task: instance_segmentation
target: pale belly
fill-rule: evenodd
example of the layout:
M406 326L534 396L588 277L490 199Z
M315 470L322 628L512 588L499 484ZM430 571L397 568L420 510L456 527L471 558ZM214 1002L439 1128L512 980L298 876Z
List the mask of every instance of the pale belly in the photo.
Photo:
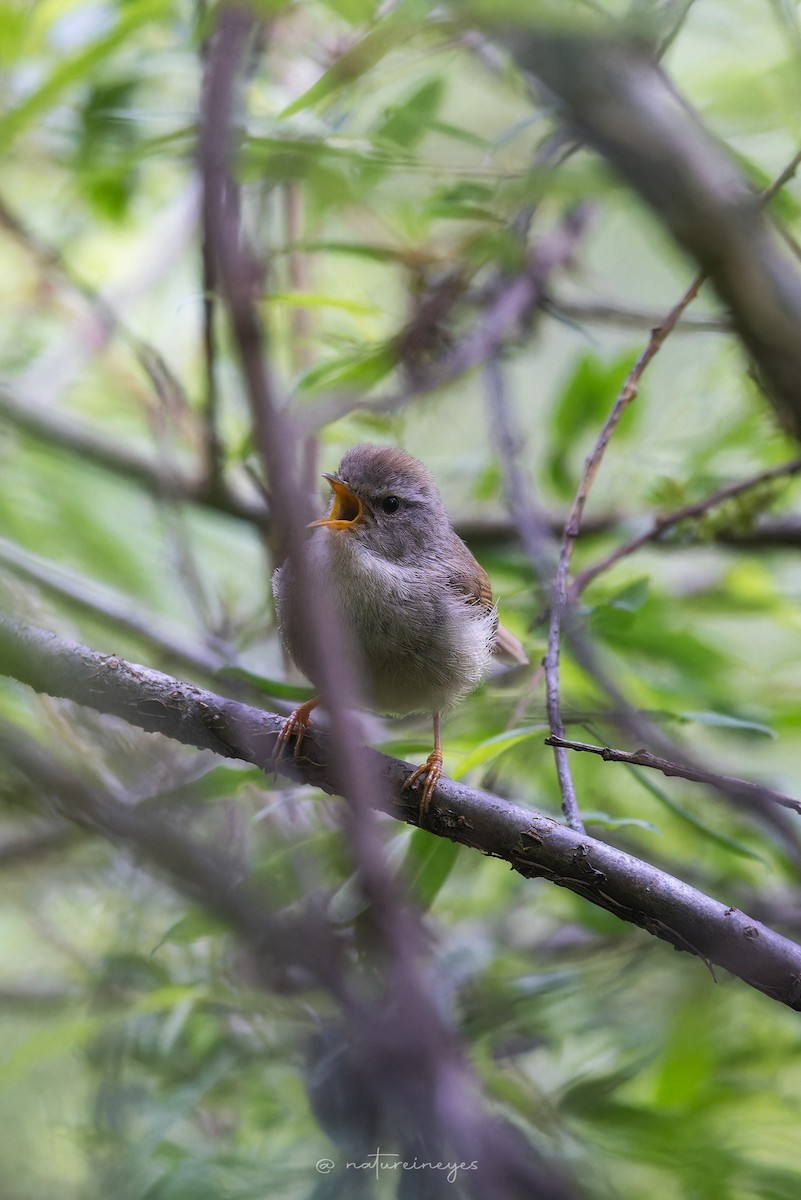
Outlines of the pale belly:
M495 622L494 614L461 598L431 571L422 580L416 572L388 563L375 567L330 551L331 545L315 537L309 544L311 571L315 586L333 597L341 620L360 657L369 706L377 712L394 715L442 711L456 705L479 684L489 665ZM288 580L275 579L275 591L279 618L288 650L301 670L305 671L302 634L288 600Z

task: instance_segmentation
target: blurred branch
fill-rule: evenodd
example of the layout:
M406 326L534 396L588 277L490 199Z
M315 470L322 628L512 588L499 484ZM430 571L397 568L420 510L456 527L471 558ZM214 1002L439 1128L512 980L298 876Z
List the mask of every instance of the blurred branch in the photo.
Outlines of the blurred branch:
M700 501L683 506L670 513L657 516L651 528L644 533L619 546L606 557L577 575L572 584L571 592L574 599L597 576L647 543L658 540L665 532L684 521L702 516L724 503L777 479L788 478L801 472L801 458L797 458L775 468L761 472L742 481L725 486Z
M496 336L484 342L482 358L486 361L485 374L490 415L490 426L501 466L506 502L530 560L542 581L549 580L552 570L549 531L540 511L533 503L521 465L520 435L512 427L499 353L503 341ZM525 283L529 291L527 313L541 301L547 280L555 269L569 264L588 217L588 209L583 208L567 216L560 227L538 246L526 274L509 283L510 294ZM564 814L572 829L584 831L567 757L556 751L556 766ZM551 732L564 735L558 704L558 694L548 683L546 662L546 697Z
M551 735L545 739L545 744L579 752L586 752L600 756L604 761L638 765L656 770L669 777L677 777L719 788L724 787L737 790L744 796L751 793L759 800L767 798L782 806L801 814L801 802L773 789L731 776L718 775L713 772L692 768L657 756L644 749L631 752L571 740Z
M791 514L781 518L759 517L748 530L717 530L712 536L713 541L723 545L740 549L759 550L764 548L783 549L801 549L801 515ZM666 541L665 546L670 547L672 543ZM702 544L705 539L699 539L698 544Z
M140 638L176 665L211 676L233 663L233 652L226 654L208 649L198 641L186 638L176 631L166 629L155 615L144 610L142 603L105 585L88 581L43 558L0 537L0 570L5 569L97 619Z
M275 917L259 900L252 890L232 880L231 863L222 855L193 843L184 831L151 811L142 811L134 805L101 793L18 729L0 721L0 753L41 790L42 798L55 804L70 821L142 850L149 860L167 872L186 894L221 915L257 954L262 963L267 959L271 970L300 965L312 981L323 984L342 998L347 998L341 954L321 915L311 911L300 915Z
M198 504L259 525L266 521L266 511L263 502L228 484L213 489L202 472L186 471L172 465L169 469L153 460L152 456L134 450L118 441L97 433L81 420L52 408L26 403L14 396L8 387L0 381L0 416L16 428L37 439L78 456L137 484L159 500L169 499Z
M506 395L500 357L502 339L499 335L505 327L504 322L496 329L490 321L481 343L481 361L485 361L489 411L489 424L502 470L504 497L516 529L539 576L544 579L550 576L552 569L550 546L551 533L546 519L532 501L521 464L522 445L520 431L512 427L512 420ZM541 240L522 275L508 279L505 284L507 303L514 308L518 302L514 297L526 297L526 306L515 319L521 321L526 319L542 298L547 281L556 270L569 265L588 221L589 209L583 207L568 215L549 236ZM470 337L476 339L481 331L476 330Z
M204 235L201 250L201 266L203 297L203 337L205 392L203 412L206 462L205 479L212 495L216 495L223 485L224 448L219 427L219 387L217 365L216 300L215 294L216 278L213 255Z
M568 318L572 321L611 324L625 328L642 329L651 329L664 319L664 313L654 309L637 309L602 301L586 300L570 300L557 296L550 296L543 306L544 310L557 318ZM733 327L730 319L715 317L701 317L684 314L675 326L676 333L694 334L701 333L733 333Z
M801 438L801 338L801 274L782 246L757 196L722 147L707 132L643 47L630 41L519 28L509 44L520 65L538 76L565 104L578 134L599 151L655 211L664 225L708 277L731 312L736 331L752 359L761 384L783 424ZM784 174L788 179L800 162L797 156Z
M69 844L75 841L79 835L74 826L66 823L55 823L47 827L36 829L25 835L4 841L0 841L0 869L38 862L43 857L56 851L60 852Z
M0 1009L24 1014L60 1012L69 1005L81 1003L82 999L76 991L17 987L6 986L0 989Z
M801 1009L801 947L638 859L543 816L448 780L440 781L430 815L435 833L505 861L524 876L548 879L677 947L726 968L745 982L790 1007ZM284 719L188 685L166 675L61 640L51 634L0 618L0 657L6 673L40 691L69 698L175 740L272 769L271 750ZM418 802L403 787L411 765L375 752L368 753L379 788L370 798L373 806L413 825L418 821ZM280 763L281 772L332 793L330 739L313 726L307 734L304 759ZM185 874L190 868L194 850L184 850L185 836L171 827L168 844L152 837L155 862L178 854ZM236 926L242 927L243 917L234 903Z
M681 541L654 539L654 546L660 550L689 550L716 545L738 550L801 549L801 514L790 514L783 517L758 516L748 529L721 528ZM467 518L454 524L460 536L473 547L491 549L520 542L520 535L515 523L507 517L500 516L493 518ZM607 513L583 518L580 537L582 543L590 539L614 534L635 523L634 515ZM557 536L564 531L565 518L550 513L546 517L548 528Z
M149 867L155 867L181 892L222 919L249 953L248 977L253 986L285 996L322 987L334 998L344 1018L343 1032L330 1016L328 1029L338 1031L337 1056L328 1066L328 1080L317 1080L321 1093L336 1091L336 1131L331 1135L358 1147L366 1126L378 1131L377 1113L393 1109L410 1043L422 1032L411 1024L403 991L384 996L358 976L364 963L352 972L341 928L330 921L326 907L312 899L293 910L274 910L265 879L242 878L241 867L223 851L196 842L180 827L149 809L105 794L16 727L0 720L0 754L38 788L46 804L57 807L76 825L89 828L133 852ZM477 1090L469 1070L460 1062L453 1028L437 1014L438 1045L432 1058L447 1068L439 1076L455 1093L435 1097L441 1106L460 1116L471 1142L463 1146L454 1138L457 1157L470 1163L472 1150L478 1174L468 1182L468 1192L479 1200L489 1195L505 1200L536 1196L541 1200L579 1200L580 1194L562 1172L551 1167L532 1146L515 1136L514 1128L476 1107L476 1119L470 1111ZM415 1114L406 1112L405 1121L391 1125L394 1136L409 1139ZM32 1006L49 1008L56 1003L55 995L27 991ZM14 1006L25 993L20 989L0 991L0 1005ZM416 1076L417 1091L423 1093L430 1083L427 1070ZM414 1145L423 1149L429 1130L423 1129ZM313 1109L316 1096L310 1080L306 1080Z
M492 430L502 473L508 506L535 572L545 585L550 585L553 574L552 554L544 523L535 505L521 466L521 447L519 434L513 429L501 364L495 357L489 363L485 372ZM579 832L584 830L567 755L558 750L555 754L555 763L564 816L571 828ZM558 684L553 687L553 671L550 676L547 655L542 664L546 683L546 706L550 731L561 737L565 733L560 710ZM552 595L551 606L555 603Z
M250 47L266 35L256 9L236 3L218 8L204 76L198 154L203 191L203 226L231 329L251 413L254 440L269 487L280 562L285 558L295 584L292 599L305 635L311 673L328 711L332 733L326 769L326 786L347 798L343 814L347 842L366 901L365 928L373 938L376 1002L349 1016L363 1048L372 1046L371 1083L365 1099L393 1125L413 1130L423 1152L440 1155L445 1145L481 1164L482 1181L470 1190L510 1198L528 1193L564 1199L571 1193L527 1146L516 1149L506 1128L489 1119L479 1103L477 1084L451 1027L443 1020L440 1003L425 963L426 936L419 916L408 904L387 862L372 807L382 786L379 762L360 744L349 703L358 698L358 668L331 597L314 587L306 555L305 535L307 498L298 464L299 434L277 393L265 335L255 301L254 282L261 282L269 266L252 252L241 223L241 195L231 168L240 131L237 116L244 59ZM201 703L211 720L202 723L212 739L225 742L225 719L221 726L208 702ZM233 712L227 704L236 732L247 715L263 728L270 719L254 710ZM271 765L276 739L274 735L256 760L264 767ZM280 717L270 731L276 736L285 724Z
M145 453L138 452L91 429L86 422L58 410L22 403L0 381L0 416L29 436L93 463L138 485L159 500L167 499L198 505L265 529L271 517L264 499L228 481L223 481L219 489L211 488L201 472L168 471ZM719 530L701 542L705 545L711 540L727 546L755 549L774 547L792 549L801 547L801 515L782 518L759 518L751 531ZM519 533L515 524L506 516L469 518L455 521L455 528L462 538L471 543L494 545L519 541ZM633 519L630 515L607 512L583 519L581 533L582 538L612 533ZM560 534L564 529L565 517L550 512L546 517L551 534ZM665 542L665 548L672 548L673 543Z

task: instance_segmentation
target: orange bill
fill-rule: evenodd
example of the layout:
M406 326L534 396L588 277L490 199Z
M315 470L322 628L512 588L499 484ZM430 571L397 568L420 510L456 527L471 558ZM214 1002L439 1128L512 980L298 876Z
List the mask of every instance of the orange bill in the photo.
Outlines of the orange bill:
M327 480L333 493L331 506L327 515L309 523L309 528L318 527L325 527L336 530L346 529L360 520L363 512L363 507L360 500L347 485L335 475L324 473L323 477Z

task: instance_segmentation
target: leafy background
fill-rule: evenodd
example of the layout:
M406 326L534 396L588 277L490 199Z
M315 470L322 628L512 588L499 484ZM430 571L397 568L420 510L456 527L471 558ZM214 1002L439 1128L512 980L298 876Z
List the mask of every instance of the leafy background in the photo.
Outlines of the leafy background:
M537 663L544 651L543 592L518 542L485 529L504 515L503 482L480 370L387 412L364 401L403 392L397 339L432 288L454 277L474 287L521 255L509 223L533 203L532 241L546 237L579 201L592 213L571 269L553 282L556 305L510 346L504 362L527 478L547 511L563 516L601 422L655 319L676 301L693 276L653 219L589 152L579 151L554 172L532 164L554 125L547 98L533 96L504 53L418 0L379 10L371 0L270 5L270 37L254 49L242 100L240 161L249 233L271 258L258 298L281 391L305 423L320 471L358 440L394 441L426 461L501 598L502 615ZM0 4L0 369L0 597L9 610L100 649L205 681L198 655L286 680L269 603L270 559L257 523L231 514L211 492L202 505L174 499L170 480L205 477L210 405L194 135L211 13L203 4L39 2ZM337 1154L308 1097L315 1035L330 1016L324 998L258 992L224 931L120 850L42 817L41 798L12 773L2 775L0 934L0 1186L8 1198L113 1196L156 1199L312 1195L316 1160ZM441 990L492 1104L599 1197L788 1198L801 1192L796 1122L801 1080L797 1015L554 887L386 821L387 855L428 911ZM729 505L603 573L583 596L586 623L619 687L704 762L794 792L801 721L801 574L796 546L729 548L715 538L730 528L748 531L761 510L793 513L799 486L789 481ZM269 881L287 907L314 890L346 929L359 919L333 801L290 788L2 680L0 711L99 780L169 812ZM704 291L685 325L666 342L610 446L587 512L603 529L578 543L576 568L592 563L653 516L792 457L730 335L691 322L719 312ZM757 820L698 786L576 755L571 765L589 829L794 936L798 933L797 862ZM678 30L663 59L671 78L758 185L775 176L799 147L799 29L794 6L751 0L699 0L671 11ZM490 680L445 726L446 770L556 816L560 807L539 682ZM228 330L215 314L217 407L226 478L245 508L259 504L248 416ZM562 699L569 736L615 743L602 695L566 656ZM426 750L428 724L412 720L371 726L372 741L406 758ZM482 315L463 301L421 352L424 364ZM799 224L799 185L791 180L773 206L790 232ZM144 488L112 451L148 462L165 486ZM74 449L76 428L103 441L97 455ZM592 304L626 311L596 320Z

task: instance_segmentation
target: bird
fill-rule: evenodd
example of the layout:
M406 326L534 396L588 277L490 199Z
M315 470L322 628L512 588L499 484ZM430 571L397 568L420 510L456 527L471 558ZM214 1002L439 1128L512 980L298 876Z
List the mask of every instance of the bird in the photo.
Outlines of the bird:
M310 523L306 547L308 584L331 595L340 621L360 655L368 706L387 717L429 712L433 717L434 749L406 780L404 791L422 783L418 818L421 826L428 825L430 802L443 771L440 720L480 684L495 656L520 665L528 662L521 642L500 624L488 576L453 528L431 473L423 463L396 446L364 443L348 449L335 473L323 473L331 490L329 512ZM293 601L296 575L291 557L275 569L272 582L279 632L288 656L305 675L311 674L302 613ZM294 755L298 758L311 715L322 699L319 695L296 708L281 727L273 755L278 763L294 738Z

